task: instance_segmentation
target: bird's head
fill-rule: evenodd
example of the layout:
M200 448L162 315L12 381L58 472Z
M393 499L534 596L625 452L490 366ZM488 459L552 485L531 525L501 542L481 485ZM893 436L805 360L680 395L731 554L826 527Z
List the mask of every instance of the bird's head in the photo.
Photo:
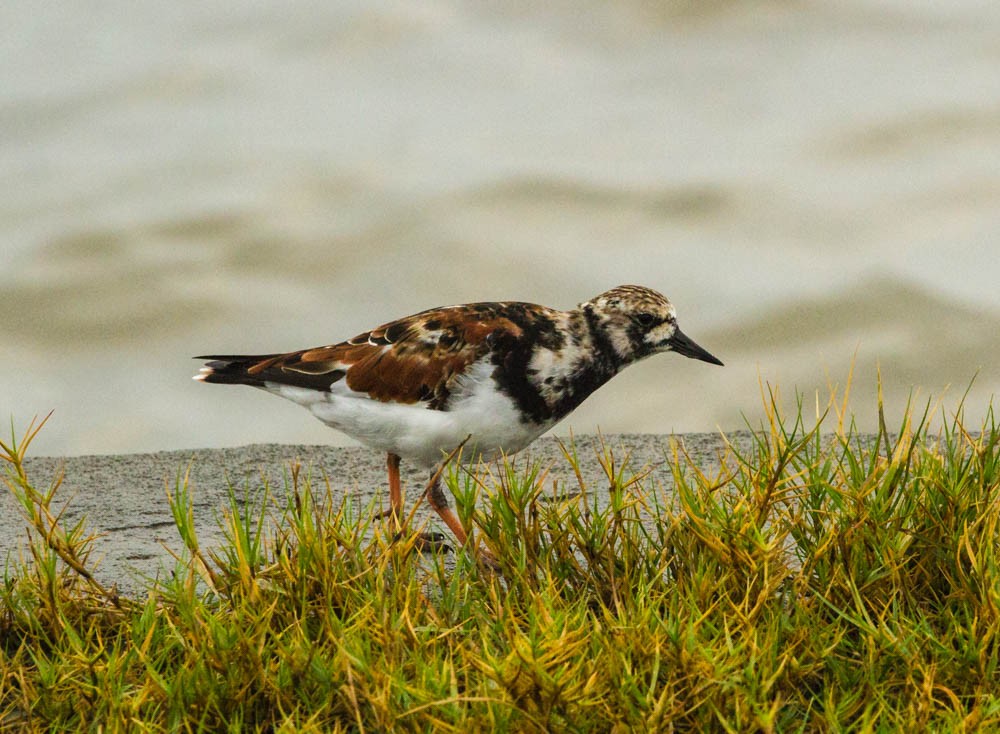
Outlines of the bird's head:
M659 352L673 351L684 356L719 365L723 363L688 337L678 328L675 307L664 295L643 286L625 285L611 289L580 305L581 309L600 331L616 354L626 363L635 361Z

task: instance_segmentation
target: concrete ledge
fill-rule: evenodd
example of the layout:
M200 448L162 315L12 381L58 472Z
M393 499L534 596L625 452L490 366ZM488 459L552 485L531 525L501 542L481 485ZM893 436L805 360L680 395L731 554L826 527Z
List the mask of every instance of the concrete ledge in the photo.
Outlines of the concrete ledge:
M181 545L169 509L165 489L174 490L179 476L189 473L199 539L204 549L218 545L222 538L216 519L228 505L228 487L234 485L242 497L243 487L260 488L265 476L276 496L281 496L290 464L298 460L313 477L327 476L334 492L356 497L362 506L377 497L388 503L384 456L370 449L266 444L227 449L208 449L141 454L27 458L26 469L34 487L43 491L62 470L65 478L53 504L64 511L63 522L67 527L85 517L88 531L102 535L95 544L95 558L102 558L97 575L105 584L116 584L123 594L135 593L142 588L141 578L170 571L174 563L164 546L179 552ZM668 461L671 455L669 435L620 434L603 437L618 465L628 456L628 470L634 474L649 469L652 486L673 487ZM546 436L513 459L519 467L536 460L548 469L545 486L574 489L579 486L555 439ZM5 486L0 493L0 558L27 552L26 522L13 495ZM608 486L598 459L600 444L597 436L576 436L574 443L588 489L606 498ZM685 434L677 437L705 471L716 466L724 444L719 434ZM428 477L403 463L403 477L408 506L417 499ZM417 516L418 524L431 517L424 502Z

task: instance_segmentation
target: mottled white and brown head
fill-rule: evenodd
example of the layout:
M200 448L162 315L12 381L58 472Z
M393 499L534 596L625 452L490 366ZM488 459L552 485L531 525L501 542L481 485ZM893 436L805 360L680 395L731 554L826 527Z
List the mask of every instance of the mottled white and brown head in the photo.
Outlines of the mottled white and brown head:
M626 364L660 352L673 351L684 356L719 365L724 364L689 338L678 328L675 307L665 296L649 288L632 285L622 285L601 294L579 306L595 333L605 340L607 346Z

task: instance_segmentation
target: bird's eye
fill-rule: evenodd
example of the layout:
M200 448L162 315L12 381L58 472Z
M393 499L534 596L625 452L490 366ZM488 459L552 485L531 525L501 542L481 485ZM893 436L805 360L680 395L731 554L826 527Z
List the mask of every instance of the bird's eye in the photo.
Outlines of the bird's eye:
M658 320L654 314L644 312L636 315L635 318L638 324L643 327L650 327Z

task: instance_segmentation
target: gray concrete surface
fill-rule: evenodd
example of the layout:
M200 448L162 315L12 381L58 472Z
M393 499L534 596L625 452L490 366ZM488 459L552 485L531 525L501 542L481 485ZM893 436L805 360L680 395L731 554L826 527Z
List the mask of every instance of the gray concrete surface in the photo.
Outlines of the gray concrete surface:
M101 559L96 575L104 584L116 584L123 594L140 593L144 578L170 572L174 562L166 548L179 552L181 545L169 508L166 489L174 490L179 477L188 472L198 535L203 548L217 546L223 537L217 520L228 505L228 488L234 485L240 498L245 488L258 489L266 477L275 495L282 495L290 465L297 460L315 476L328 476L334 492L355 496L362 505L378 495L388 504L384 455L364 448L280 445L270 444L218 450L188 450L140 454L27 458L26 467L29 479L38 490L46 488L61 471L65 476L53 506L62 510L66 526L85 518L88 531L99 534L93 557ZM650 471L648 481L669 490L673 485L668 461L672 455L669 436L645 434L616 434L603 437L618 465L627 458L630 473ZM555 438L542 438L513 459L521 466L535 460L548 469L545 486L574 489L579 485ZM26 554L28 545L27 523L12 493L5 486L0 494L0 559ZM576 436L575 447L588 490L606 498L608 485L598 459L600 443L596 436ZM676 437L704 471L717 466L724 443L718 434L689 434ZM426 475L403 464L403 480L409 504L417 499L426 481ZM424 502L416 522L430 518ZM435 518L431 519L434 529L445 530Z

